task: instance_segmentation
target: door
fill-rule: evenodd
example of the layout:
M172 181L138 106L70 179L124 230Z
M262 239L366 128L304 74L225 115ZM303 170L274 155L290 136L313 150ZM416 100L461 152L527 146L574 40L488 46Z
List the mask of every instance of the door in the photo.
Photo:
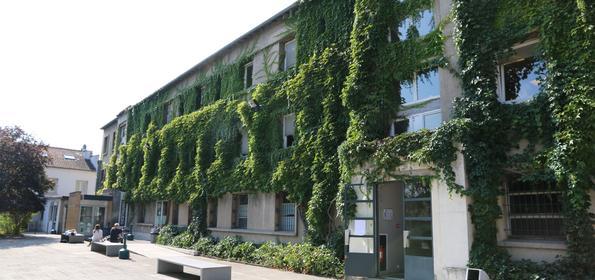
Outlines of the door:
M376 236L377 230L375 221L376 213L376 206L375 199L377 189L375 185L371 186L362 184L348 184L345 189L345 207L344 212L346 225L345 238L345 275L351 276L376 277L378 272L377 255L377 241Z
M403 218L405 225L403 234L405 254L404 258L405 274L405 279L410 280L430 280L434 279L433 266L433 252L432 221L431 204L430 187L421 182L405 185L403 197L404 207L404 214Z

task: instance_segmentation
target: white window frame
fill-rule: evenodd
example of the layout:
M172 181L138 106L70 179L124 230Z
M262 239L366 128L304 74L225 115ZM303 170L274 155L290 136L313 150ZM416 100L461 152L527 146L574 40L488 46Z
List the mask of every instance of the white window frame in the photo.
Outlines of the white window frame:
M295 113L289 113L291 114L284 115L282 120L283 124L283 147L286 148L291 147L289 146L288 145L288 136L292 136L293 137L293 141L291 146L295 145L296 138L295 138L296 118ZM287 130L286 123L286 122L288 118L293 118L293 133L289 134Z
M83 194L88 194L88 189L89 181L87 180L76 180L75 183L75 191L79 191Z
M244 89L249 89L253 87L254 85L254 65L252 61L250 61L244 65L244 73L243 77L244 77L243 81L244 85ZM250 78L251 84L249 85L247 85L248 77L248 67L252 67L252 71Z
M121 124L118 127L120 139L119 140L121 145L125 145L126 144L126 140L127 134L126 136L127 130L127 125L125 122Z
M240 146L241 144L240 151L240 155L242 158L246 158L249 152L249 141L248 134L246 130L242 128L241 130L240 128L241 141Z
M518 51L524 50L533 53L530 55L519 55L515 54L510 58L498 64L497 75L497 89L498 99L501 103L506 104L520 104L532 101L534 96L526 100L521 101L511 100L505 100L505 81L504 68L506 65L521 61L531 57L535 57L534 51L539 44L539 39L531 39L521 43L517 44L512 47L513 52L518 53Z
M156 201L155 206L155 219L154 224L158 226L160 226L164 225L167 221L167 214L163 215L167 210L165 206L167 206L166 201L160 200L162 201ZM161 209L161 212L159 212L159 209Z
M419 99L418 83L419 75L420 77L419 72L425 72L423 71L419 71L414 73L411 86L413 87L413 90L414 100L410 102L404 103L401 105L406 106L413 105L421 103L432 100L439 99L441 95L440 88L440 75L439 68L437 67L429 70L428 71L428 72L432 71L436 71L436 74L438 78L438 95L422 99Z
M295 38L292 39L287 41L283 43L283 55L284 53L283 62L283 71L286 71L290 69L296 65L297 63L297 42ZM296 63L290 66L288 66L287 59L288 58L287 47L290 44L295 44L295 50L294 52Z
M441 109L434 109L436 110L432 110L419 113L406 116L399 118L396 119L391 122L390 132L389 136L396 136L395 122L405 119L407 119L409 123L408 125L407 132L411 132L418 131L422 129L436 130L435 129L437 128L433 128L431 129L427 128L425 121L425 117L429 115L438 114L441 116L441 125L445 122L442 118L441 113ZM414 118L418 118L416 117L421 117L422 119L423 127L419 129L415 130L411 129L414 123Z

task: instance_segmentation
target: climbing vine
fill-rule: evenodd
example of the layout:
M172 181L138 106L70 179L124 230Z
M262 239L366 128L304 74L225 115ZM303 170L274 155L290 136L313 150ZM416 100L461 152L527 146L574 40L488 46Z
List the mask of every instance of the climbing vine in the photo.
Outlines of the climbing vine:
M436 22L434 30L422 36L413 24L403 32L397 28L404 20L419 21L423 11L432 8L434 0L318 0L300 2L296 13L290 17L298 44L298 66L278 73L265 66L267 81L245 90L242 79L243 65L255 55L252 48L230 64L217 64L209 73L186 79L178 88L164 88L128 110L127 144L117 146L108 168L105 186L127 191L134 202L168 198L180 202L190 202L202 231L206 228L206 201L229 192L283 192L298 205L298 214L306 226L308 240L316 245L336 242L343 199L340 185L350 181L356 171L361 171L369 183L389 177L404 181L442 179L453 193L470 197L469 210L474 227L469 266L484 268L494 279L559 278L576 279L591 277L595 260L595 243L588 210L595 171L595 108L593 47L593 4L587 1L521 0L454 0L450 19L454 26L454 39L458 54L458 65L449 65L443 54L445 22ZM526 181L553 181L563 193L568 256L547 267L525 262L512 262L507 252L497 246L497 221L503 215L497 198L502 195L502 180L506 169L513 169ZM434 131L423 130L388 137L389 123L397 117L402 103L399 84L412 83L414 78L437 68L445 69L460 79L461 93L454 103L451 119ZM528 103L504 104L498 100L498 63L511 55L512 45L526 40L529 35L539 39L538 56L546 62L539 71L546 73L539 94ZM283 148L282 117L292 113L296 116L296 138L292 147ZM415 176L398 172L399 166L412 162L425 164L435 171L435 175ZM459 155L464 158L467 182L465 188L456 184L452 165ZM241 156L242 135L248 135L248 155ZM172 106L176 117L167 123ZM529 142L522 150L517 145L521 140ZM267 51L265 61L274 57Z

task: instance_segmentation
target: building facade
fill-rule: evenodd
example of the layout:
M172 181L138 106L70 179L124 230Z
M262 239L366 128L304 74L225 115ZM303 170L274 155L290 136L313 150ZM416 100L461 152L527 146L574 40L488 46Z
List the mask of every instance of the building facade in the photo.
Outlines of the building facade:
M90 234L96 223L107 227L106 213L110 210L111 205L107 204L104 198L95 195L96 188L98 157L84 147L80 150L76 150L53 147L48 147L46 156L51 159L50 163L46 168L46 175L56 186L45 194L46 201L44 210L33 218L29 230L40 231L50 233L59 233L69 229L76 229L79 233Z
M482 216L474 211L482 197L472 193L478 181L470 143L460 135L443 148L434 135L452 137L454 130L472 134L469 123L482 121L461 111L461 99L470 107L485 101L470 103L468 73L459 66L470 60L456 40L465 36L465 29L452 22L453 11L463 18L465 5L456 6L451 0L419 1L379 1L364 9L366 1L329 1L295 3L210 56L145 99L123 111L104 127L103 166L99 184L120 200L112 218L132 227L136 237L148 239L152 228L170 224L186 227L196 218L215 237L236 236L259 243L267 241L329 243L337 234L345 244L345 278L436 279L466 279L468 263L474 263L472 255L481 225L472 221ZM525 170L511 165L489 171L496 177L490 203L500 211L492 217L495 250L507 254L512 260L553 261L570 253L563 193L551 177L527 180ZM494 47L491 71L495 77L486 112L494 107L524 110L539 102L547 76L540 32L532 26L503 46ZM509 137L513 143L498 155L510 159L533 150L533 157L543 151L544 144L526 135ZM592 204L595 194L591 187L587 192L588 213L595 212ZM446 165L434 160L448 158ZM477 71L479 77L491 75Z

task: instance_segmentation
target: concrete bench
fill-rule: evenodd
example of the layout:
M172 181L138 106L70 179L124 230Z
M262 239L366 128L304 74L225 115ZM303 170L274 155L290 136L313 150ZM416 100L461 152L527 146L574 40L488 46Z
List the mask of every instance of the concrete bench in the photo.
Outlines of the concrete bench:
M166 256L157 258L157 273L178 273L183 272L183 267L185 266L200 269L200 280L231 280L231 266L207 262L192 257L184 256Z
M84 235L80 234L75 234L77 235L69 235L68 238L68 243L84 243Z
M123 248L123 244L121 243L113 243L105 241L103 242L91 242L91 251L100 252L104 253L108 256L118 256L119 250Z

